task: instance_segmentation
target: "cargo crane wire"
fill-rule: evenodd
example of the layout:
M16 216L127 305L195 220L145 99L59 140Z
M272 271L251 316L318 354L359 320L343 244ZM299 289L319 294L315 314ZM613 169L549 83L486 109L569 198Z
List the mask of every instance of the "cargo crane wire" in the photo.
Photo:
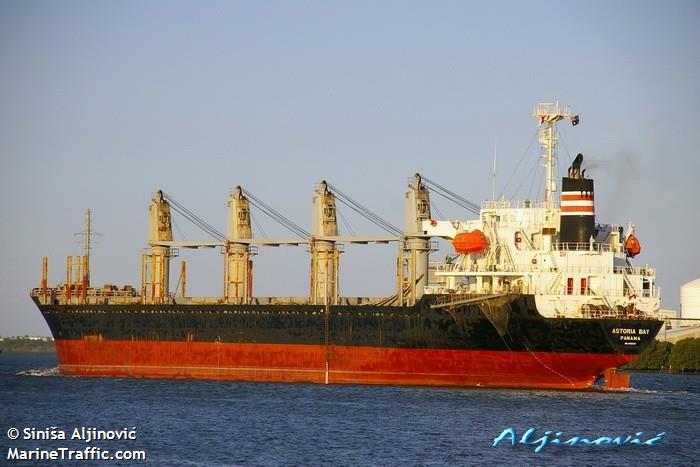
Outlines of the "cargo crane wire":
M262 212L296 235L302 238L307 239L311 237L310 233L262 201L247 190L243 188L242 192L249 200L252 205L258 208Z
M263 238L267 238L268 236L266 232L262 226L258 221L256 216L254 216L251 211L251 213L250 217L252 221L262 235Z
M435 201L431 199L431 210L434 210L437 215L439 216L438 218L443 220L447 218L441 210Z
M435 182L421 175L421 179L431 192L435 193L469 211L475 214L480 214L480 206L477 204L470 201L454 192Z
M337 210L337 212L338 216L345 227L352 236L356 236L357 234L356 233L347 220L340 210Z
M532 137L527 147L520 157L517 164L514 167L509 177L504 185L502 189L499 197L504 197L505 192L516 173L519 173L519 169L526 156L530 150L535 141L539 131L537 128L533 133ZM517 195L517 190L519 189L520 185L519 185L515 192Z
M164 199L171 205L174 210L203 231L219 241L225 241L226 238L224 234L206 222L198 216L189 210L169 195L163 192Z
M327 183L328 188L335 194L337 200L388 233L396 236L401 237L404 233L398 228L356 201L331 184Z

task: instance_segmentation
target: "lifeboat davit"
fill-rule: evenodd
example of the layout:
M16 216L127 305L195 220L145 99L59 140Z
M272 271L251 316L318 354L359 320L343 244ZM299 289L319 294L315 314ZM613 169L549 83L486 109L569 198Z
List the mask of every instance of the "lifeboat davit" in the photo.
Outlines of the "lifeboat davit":
M489 242L483 232L477 229L469 232L461 232L456 235L452 242L457 254L478 253L488 248Z
M629 257L634 257L639 254L641 250L641 246L637 238L631 233L627 238L625 242L625 249Z

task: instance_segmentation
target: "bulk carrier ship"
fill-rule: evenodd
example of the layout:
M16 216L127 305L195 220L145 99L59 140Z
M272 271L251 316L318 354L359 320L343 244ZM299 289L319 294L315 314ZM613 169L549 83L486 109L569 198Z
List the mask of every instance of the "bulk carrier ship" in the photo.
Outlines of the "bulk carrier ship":
M489 200L476 209L477 220L439 221L431 216L430 193L454 193L416 173L405 192L405 228L388 237L351 237L338 235L336 199L350 199L325 181L314 191L312 232L299 231L300 240L275 240L252 238L250 203L289 221L239 186L228 199L228 230L214 241L192 242L172 240L171 209L181 212L212 233L211 227L163 192L157 192L150 203L148 218L148 252L142 256L141 287L91 287L89 275L90 225L88 216L86 256L68 257L65 282L49 288L45 257L41 285L30 293L55 338L60 371L62 375L298 382L577 389L589 388L606 373L614 381L614 369L633 360L655 337L663 323L657 317L661 297L651 267L635 268L630 261L641 249L632 229L595 223L594 184L582 168L583 155L577 156L563 180L559 203L554 176L557 123L563 120L576 125L580 118L557 104L539 104L535 109L546 174L543 201ZM342 243L398 242L396 293L389 297L342 297L337 290ZM253 258L259 246L308 245L311 258L309 297L257 297L253 295ZM183 261L176 291L170 292L170 263L180 248L221 247L224 259L224 289L221 297L188 297L185 291L186 269ZM456 253L439 264L428 261L437 238L451 241Z

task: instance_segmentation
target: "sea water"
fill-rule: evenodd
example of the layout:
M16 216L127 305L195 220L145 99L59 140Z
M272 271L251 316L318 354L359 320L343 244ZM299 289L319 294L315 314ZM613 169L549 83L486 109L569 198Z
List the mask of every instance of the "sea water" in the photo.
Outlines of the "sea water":
M495 466L506 465L685 466L699 465L700 376L633 373L631 390L599 391L498 390L393 386L289 384L70 377L60 377L53 353L0 353L0 465L158 465L217 466L240 465L474 465ZM535 440L549 432L550 439L558 437L562 443L576 436L590 441L603 439L597 444L559 445L549 442L537 453ZM517 437L507 436L494 446L494 440L509 428ZM629 441L621 446L606 442L618 436ZM108 459L117 453L131 455L131 460ZM657 444L642 443L664 432ZM43 455L65 456L54 460L37 460ZM522 443L522 436L533 427L536 432ZM20 454L36 456L27 461L17 458Z

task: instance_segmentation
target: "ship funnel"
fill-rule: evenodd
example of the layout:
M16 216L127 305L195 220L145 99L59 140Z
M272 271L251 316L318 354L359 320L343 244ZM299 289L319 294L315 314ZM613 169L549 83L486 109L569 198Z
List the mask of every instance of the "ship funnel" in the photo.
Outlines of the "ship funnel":
M594 187L593 179L585 177L585 170L581 170L583 155L579 153L568 170L568 176L562 179L560 233L560 243L588 243L591 237L595 236Z

